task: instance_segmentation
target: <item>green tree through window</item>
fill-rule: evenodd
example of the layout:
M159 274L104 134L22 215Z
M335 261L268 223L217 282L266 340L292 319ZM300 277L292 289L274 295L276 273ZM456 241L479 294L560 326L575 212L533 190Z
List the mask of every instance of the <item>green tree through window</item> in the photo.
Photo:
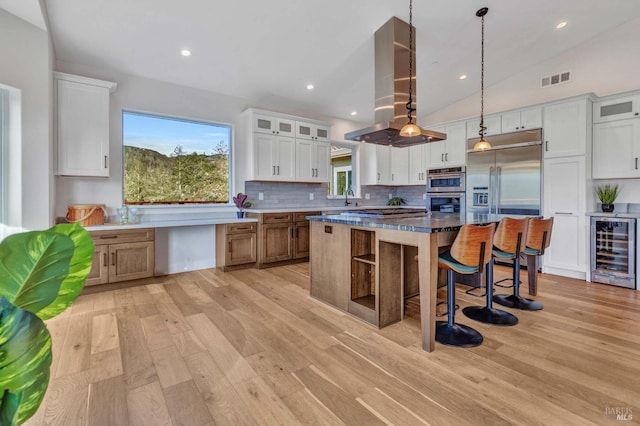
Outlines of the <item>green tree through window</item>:
M228 203L230 183L229 168L231 140L231 126L124 111L123 116L124 184L124 199L126 204Z

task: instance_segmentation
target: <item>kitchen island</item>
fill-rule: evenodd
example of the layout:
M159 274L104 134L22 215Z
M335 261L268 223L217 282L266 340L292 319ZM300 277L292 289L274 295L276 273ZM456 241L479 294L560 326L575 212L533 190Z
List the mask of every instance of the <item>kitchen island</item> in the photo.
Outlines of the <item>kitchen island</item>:
M379 328L402 320L404 312L404 296L413 285L419 288L421 313L422 348L430 353L435 348L435 315L438 274L438 254L452 244L459 229L465 224L481 225L499 222L505 215L470 214L465 216L455 213L435 213L412 214L387 217L339 215L310 216L311 228L311 251L310 256L311 296L351 314Z

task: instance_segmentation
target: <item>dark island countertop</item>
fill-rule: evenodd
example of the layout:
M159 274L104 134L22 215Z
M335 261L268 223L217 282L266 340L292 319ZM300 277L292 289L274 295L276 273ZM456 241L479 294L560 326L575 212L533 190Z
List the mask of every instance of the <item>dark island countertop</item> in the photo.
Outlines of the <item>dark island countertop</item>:
M503 217L513 217L520 218L525 216L498 214L467 214L462 216L458 213L449 213L431 212L419 216L403 215L392 217L363 217L341 214L334 215L308 216L307 220L314 221L359 226L371 227L404 231L430 233L454 231L458 230L465 224L485 225L491 223L498 223Z

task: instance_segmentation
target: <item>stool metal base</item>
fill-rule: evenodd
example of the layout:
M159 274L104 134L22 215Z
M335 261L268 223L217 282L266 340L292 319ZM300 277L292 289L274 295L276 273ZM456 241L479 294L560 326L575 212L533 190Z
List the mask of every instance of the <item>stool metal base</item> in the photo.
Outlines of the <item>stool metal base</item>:
M539 302L529 299L524 298L520 296L510 295L493 295L493 301L501 305L512 308L523 310L534 311L543 309L543 305Z
M512 326L518 324L518 318L510 313L499 309L476 306L472 306L463 308L463 313L470 318L477 321L490 324L504 326Z
M478 346L483 342L483 338L481 334L473 328L460 324L449 325L446 321L436 321L436 333L435 340L442 344L466 348Z

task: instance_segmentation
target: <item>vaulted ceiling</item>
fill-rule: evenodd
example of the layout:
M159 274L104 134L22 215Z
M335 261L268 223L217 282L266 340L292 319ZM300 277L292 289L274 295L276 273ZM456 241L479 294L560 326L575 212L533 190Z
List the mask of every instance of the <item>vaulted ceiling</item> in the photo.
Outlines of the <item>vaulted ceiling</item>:
M275 0L266 1L156 0L44 0L57 60L116 70L135 75L245 98L250 104L290 112L296 110L369 123L373 121L374 91L374 32L392 16L409 21L409 0L325 0L321 1ZM640 16L640 0L454 0L414 0L413 22L417 32L418 115L426 115L477 92L480 85L480 20L474 14L481 6L489 7L486 23L485 84L491 85L571 49ZM191 57L180 56L180 49L190 49ZM555 25L564 20L569 23L559 31ZM305 88L310 82L316 87L312 91ZM461 73L470 76L465 80L458 80Z

